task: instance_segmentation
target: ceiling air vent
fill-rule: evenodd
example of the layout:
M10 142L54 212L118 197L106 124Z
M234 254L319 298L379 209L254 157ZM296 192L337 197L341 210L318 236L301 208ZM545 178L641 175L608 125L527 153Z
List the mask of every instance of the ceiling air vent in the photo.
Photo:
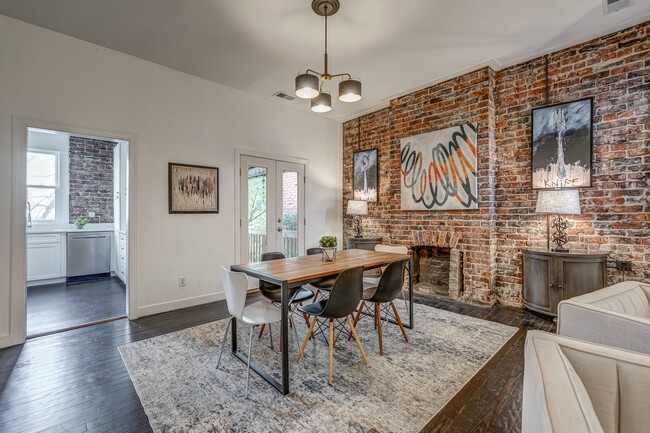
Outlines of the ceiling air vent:
M295 97L291 96L288 94L284 92L280 91L277 92L272 95L275 96L279 98L284 99L291 101L295 99Z
M606 15L618 11L622 9L630 6L634 4L635 0L603 0L603 14Z

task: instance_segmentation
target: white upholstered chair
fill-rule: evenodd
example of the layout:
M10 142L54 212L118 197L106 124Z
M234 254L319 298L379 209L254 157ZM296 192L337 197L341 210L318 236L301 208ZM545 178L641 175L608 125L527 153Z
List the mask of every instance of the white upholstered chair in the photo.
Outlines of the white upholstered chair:
M589 293L560 302L558 308L558 334L595 343L643 353L650 354L650 284L632 281L626 281Z
M633 352L586 342L539 331L529 331L526 338L522 417L522 432L529 433L636 433L647 432L650 424L650 356Z

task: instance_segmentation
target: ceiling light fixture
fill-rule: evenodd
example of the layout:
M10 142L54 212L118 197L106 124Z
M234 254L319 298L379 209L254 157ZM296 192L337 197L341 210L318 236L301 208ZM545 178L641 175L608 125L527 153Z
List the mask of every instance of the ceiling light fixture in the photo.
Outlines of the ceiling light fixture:
M339 100L343 102L355 102L361 100L361 82L353 79L349 73L331 74L328 71L327 34L327 19L338 11L340 6L339 0L312 0L312 8L315 13L325 17L325 40L324 63L324 72L321 73L311 69L307 69L306 73L296 76L295 81L295 95L304 99L311 99L311 110L318 113L323 113L331 111L331 95L323 91L323 83L337 77L347 77L339 83Z

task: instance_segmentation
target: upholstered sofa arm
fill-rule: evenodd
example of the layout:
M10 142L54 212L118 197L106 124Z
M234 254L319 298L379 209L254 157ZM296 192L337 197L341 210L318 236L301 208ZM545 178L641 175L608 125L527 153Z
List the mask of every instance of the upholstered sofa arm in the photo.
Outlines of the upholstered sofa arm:
M569 300L560 302L558 309L558 334L564 336L642 353L650 354L650 320L625 314L586 304L579 303Z
M625 301L624 295L630 291L626 285L621 284L595 292L560 302L558 308L558 334L564 336L642 353L650 354L650 319L627 313L616 311L603 305L603 301L608 299L615 300L620 297ZM646 290L647 285L642 285L643 290Z

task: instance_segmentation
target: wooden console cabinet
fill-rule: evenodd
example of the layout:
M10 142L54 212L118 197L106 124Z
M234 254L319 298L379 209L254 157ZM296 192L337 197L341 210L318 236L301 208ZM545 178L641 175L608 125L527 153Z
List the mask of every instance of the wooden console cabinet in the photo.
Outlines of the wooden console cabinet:
M381 243L382 238L361 238L351 237L346 239L346 249L361 249L374 251L375 245Z
M606 284L606 261L609 254L601 253L557 253L545 250L522 250L523 262L523 304L525 308L551 316L557 316L557 306L560 301L603 288Z

